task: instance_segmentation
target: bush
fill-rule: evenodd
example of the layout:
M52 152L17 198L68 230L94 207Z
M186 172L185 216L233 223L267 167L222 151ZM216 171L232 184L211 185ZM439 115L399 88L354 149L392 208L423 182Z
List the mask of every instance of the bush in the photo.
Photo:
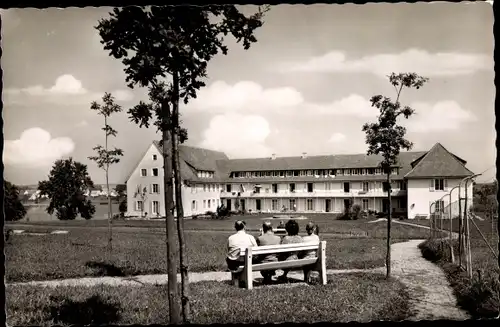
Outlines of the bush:
M356 220L360 218L361 216L361 211L362 209L360 205L356 204L352 206L350 217L351 220Z
M22 219L26 214L26 210L20 200L19 195L19 191L17 187L9 182L4 180L4 189L5 195L4 199L5 221L17 221Z
M121 201L119 205L119 211L122 215L123 217L127 210L127 200L125 199Z

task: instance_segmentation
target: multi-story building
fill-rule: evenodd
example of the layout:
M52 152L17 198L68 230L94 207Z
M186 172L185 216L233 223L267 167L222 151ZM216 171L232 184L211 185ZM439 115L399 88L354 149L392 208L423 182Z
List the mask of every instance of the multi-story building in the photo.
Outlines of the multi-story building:
M360 205L363 209L386 212L390 209L383 187L386 176L379 167L381 157L362 154L348 155L301 156L240 159L230 159L221 152L180 145L183 209L186 217L215 210L222 203L231 210L241 210L251 212L274 212L293 211L302 213L323 212L342 213L349 202ZM417 152L401 152L399 162L391 169L392 211L413 218L417 216L429 216L430 204L439 199L464 178L474 174L465 167L466 162L437 143L429 151ZM165 216L164 209L162 155L158 142L153 142L127 181L128 216L140 216L141 211L149 216ZM432 210L448 206L449 197L445 197L442 202L437 203ZM451 202L458 201L458 190L452 194ZM472 184L467 191L472 195ZM466 194L462 188L462 198Z

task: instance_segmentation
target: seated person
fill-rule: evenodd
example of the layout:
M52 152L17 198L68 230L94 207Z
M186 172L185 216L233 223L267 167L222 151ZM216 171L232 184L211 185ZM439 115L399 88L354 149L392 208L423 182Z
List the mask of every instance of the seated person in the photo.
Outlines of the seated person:
M299 231L299 227L298 223L294 220L290 220L286 223L285 228L288 234L282 238L281 244L286 244L303 243L302 237L298 235ZM282 261L294 260L298 260L298 252L285 252L282 257L281 256ZM278 278L281 280L286 280L289 270L284 270L284 274Z
M306 243L310 243L319 244L320 241L319 236L319 229L317 225L312 222L309 222L306 226L306 230L308 235L303 237L303 242ZM309 251L305 251L302 256L303 259L316 258L317 256L317 250L311 250ZM307 283L308 282L310 278L310 274L311 270L310 267L304 267L303 272L304 270L304 279Z
M259 246L273 245L277 245L281 243L281 238L273 233L273 228L271 222L265 222L262 227L263 233L261 236L257 238L257 242ZM261 263L278 261L277 254L266 254L257 259ZM272 276L276 274L274 270L269 270L267 271L261 271L261 275L262 275L264 279L264 283L268 283L272 281Z
M257 246L257 243L255 239L252 235L246 233L245 228L246 225L244 221L236 221L234 226L235 226L236 233L232 235L228 238L228 253L226 259L227 264L229 270L237 270L240 265L244 264L243 257L242 259L240 255L241 249L245 249L249 247Z

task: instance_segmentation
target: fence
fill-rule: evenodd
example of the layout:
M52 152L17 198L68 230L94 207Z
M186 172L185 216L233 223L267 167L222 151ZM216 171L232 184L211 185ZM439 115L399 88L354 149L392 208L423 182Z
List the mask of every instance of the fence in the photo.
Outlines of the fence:
M498 272L498 212L478 212L473 208L471 198L462 200L461 204L457 201L448 204L442 202L436 206L437 201L431 204L431 212L429 221L430 233L430 239L442 239L443 231L447 232L448 243L450 248L446 252L450 254L449 259L450 261L459 265L472 277L473 273L481 271Z

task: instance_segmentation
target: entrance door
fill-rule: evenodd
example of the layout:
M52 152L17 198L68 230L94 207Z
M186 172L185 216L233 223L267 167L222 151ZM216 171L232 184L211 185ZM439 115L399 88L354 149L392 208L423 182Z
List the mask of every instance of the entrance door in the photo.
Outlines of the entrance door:
M345 209L349 208L350 204L350 199L344 199L344 209Z
M331 210L331 199L326 199L325 202L325 212L330 212Z
M226 206L229 211L231 211L231 199L226 199Z
M256 199L256 211L261 211L261 199Z
M388 199L382 199L382 212L383 212L387 214L389 213L389 203Z
M245 200L243 199L240 200L241 210L243 212L247 211L246 210Z

